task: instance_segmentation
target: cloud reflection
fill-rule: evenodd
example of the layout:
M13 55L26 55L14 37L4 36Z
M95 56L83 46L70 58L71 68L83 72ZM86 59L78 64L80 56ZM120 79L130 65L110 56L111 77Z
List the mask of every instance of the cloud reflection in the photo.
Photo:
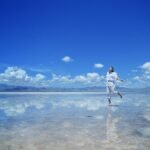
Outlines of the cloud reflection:
M40 101L33 100L29 101L22 101L20 98L20 101L16 101L12 99L11 100L1 101L0 104L0 110L4 111L4 112L8 117L20 115L25 113L26 109L30 107L35 107L37 109L42 109L44 107L44 103L43 103Z

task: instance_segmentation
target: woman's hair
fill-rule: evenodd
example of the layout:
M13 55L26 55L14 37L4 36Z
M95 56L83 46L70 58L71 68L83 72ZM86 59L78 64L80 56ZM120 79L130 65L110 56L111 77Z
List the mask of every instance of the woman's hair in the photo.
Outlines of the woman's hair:
M114 72L115 70L113 66L110 66L111 70L111 72Z

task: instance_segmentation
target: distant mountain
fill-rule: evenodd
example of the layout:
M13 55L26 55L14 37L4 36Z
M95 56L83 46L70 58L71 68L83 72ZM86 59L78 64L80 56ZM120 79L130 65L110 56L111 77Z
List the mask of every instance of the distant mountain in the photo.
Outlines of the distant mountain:
M52 87L40 87L24 86L20 86L10 85L0 84L0 92L73 92L88 91L104 91L105 88L103 87L93 87L77 88L68 88Z
M38 88L34 87L20 86L11 85L1 84L0 84L0 89L1 93L3 91L9 92L7 91L29 91L27 90L31 91L29 90L35 90Z
M40 87L24 86L18 86L12 85L0 84L0 92L105 92L106 90L106 88L104 87L99 87L95 86L91 87L75 88L68 88L52 87ZM150 87L145 88L141 89L137 89L133 88L135 89L120 87L118 89L123 92L150 92Z

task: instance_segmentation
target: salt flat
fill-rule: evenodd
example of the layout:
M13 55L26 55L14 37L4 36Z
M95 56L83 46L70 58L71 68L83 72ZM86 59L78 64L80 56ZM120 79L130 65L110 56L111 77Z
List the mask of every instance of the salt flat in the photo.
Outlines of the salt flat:
M108 106L105 93L95 92L56 92L44 92L40 93L30 92L13 92L0 93L0 150L42 150L40 149L49 150L88 150L149 150L150 144L150 93L124 93L124 99L119 99L118 97L114 96L112 100L112 106Z

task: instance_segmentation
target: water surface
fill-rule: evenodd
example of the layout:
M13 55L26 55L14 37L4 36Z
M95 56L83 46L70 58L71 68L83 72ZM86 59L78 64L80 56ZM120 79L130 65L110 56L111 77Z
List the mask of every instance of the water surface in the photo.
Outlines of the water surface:
M123 99L120 99L114 95L112 102L113 102L112 106L108 106L106 96L100 93L90 93L66 94L62 93L44 94L25 94L27 93L19 94L15 93L13 94L4 94L0 93L0 150L69 150L119 150L149 150L150 144L150 93L125 93Z

